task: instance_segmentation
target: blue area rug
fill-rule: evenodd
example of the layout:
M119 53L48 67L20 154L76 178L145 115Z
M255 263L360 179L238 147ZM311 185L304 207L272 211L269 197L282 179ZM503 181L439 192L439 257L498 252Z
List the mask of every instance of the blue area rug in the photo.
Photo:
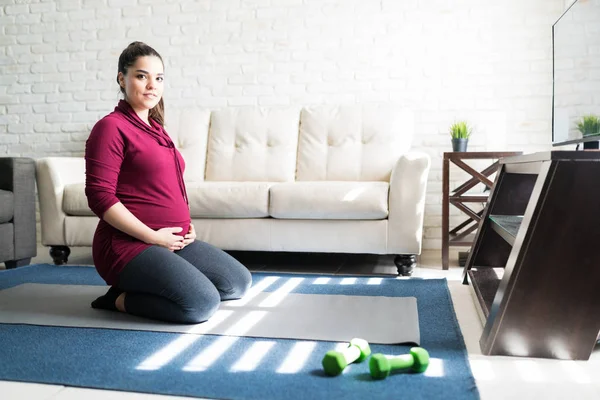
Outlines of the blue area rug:
M432 362L425 374L402 373L393 375L382 381L374 381L369 377L368 361L353 365L340 376L331 378L322 373L321 361L324 353L335 348L336 343L254 338L98 329L54 327L31 325L0 324L0 380L57 384L69 386L221 399L357 399L377 398L386 399L408 398L415 399L478 399L479 395L469 365L462 335L458 327L446 280L403 279L269 273L252 273L255 284L268 277L281 277L265 291L275 291L290 278L304 278L292 292L335 295L412 296L417 297L422 346L429 351ZM105 285L92 267L40 264L0 272L0 290L26 283ZM395 345L372 345L372 351L390 355L407 353L410 347Z

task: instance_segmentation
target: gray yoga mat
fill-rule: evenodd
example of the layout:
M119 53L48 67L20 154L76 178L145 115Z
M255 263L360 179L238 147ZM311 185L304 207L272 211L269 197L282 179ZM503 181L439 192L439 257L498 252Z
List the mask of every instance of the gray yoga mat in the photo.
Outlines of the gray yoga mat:
M107 291L104 286L79 285L32 284L28 283L0 291L0 323L154 331L253 337L346 342L355 337L360 337L372 343L386 344L407 343L420 344L419 324L416 297L355 296L266 292L254 292L239 300L222 302L218 312L208 321L200 324L184 325L159 322L122 313L92 309L90 302Z

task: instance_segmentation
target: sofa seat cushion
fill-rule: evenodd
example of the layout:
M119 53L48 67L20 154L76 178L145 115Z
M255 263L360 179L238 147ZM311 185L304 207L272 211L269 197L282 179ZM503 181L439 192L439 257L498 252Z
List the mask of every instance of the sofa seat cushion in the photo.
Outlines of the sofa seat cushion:
M85 183L66 184L63 193L63 212L68 215L77 216L95 216L95 215L88 206L87 198L85 194Z
M273 183L267 182L237 182L233 181L225 182L212 182L206 181L186 184L190 207L191 218L259 218L268 217L269 189Z
M13 219L14 209L14 197L13 192L4 190L0 190L0 223L5 223L10 221Z
M275 184L270 188L269 209L270 216L281 219L333 219L356 220L376 220L388 218L388 198L389 184L385 182L353 182L331 181L318 181L316 182L288 182Z
M269 187L273 184L268 182L193 182L186 185L192 218L255 218L268 217ZM63 197L63 210L67 215L76 216L95 216L88 206L84 183L65 185Z

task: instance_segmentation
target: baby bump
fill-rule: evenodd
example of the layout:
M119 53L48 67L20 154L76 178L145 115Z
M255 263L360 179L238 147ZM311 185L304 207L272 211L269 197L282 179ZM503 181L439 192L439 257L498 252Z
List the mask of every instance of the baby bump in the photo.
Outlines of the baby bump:
M115 228L107 223L103 220L101 220L94 236L93 245L93 258L104 258L108 254L118 255L129 252L134 248L138 246L152 243L147 243ZM184 236L188 233L190 222L173 223L153 224L146 224L151 229L157 231L163 228L181 228L181 231L173 232L174 235L180 236Z
M189 220L185 222L156 224L148 225L151 229L157 231L164 228L181 228L181 230L176 232L173 232L174 235L180 236L184 236L188 233L190 224Z

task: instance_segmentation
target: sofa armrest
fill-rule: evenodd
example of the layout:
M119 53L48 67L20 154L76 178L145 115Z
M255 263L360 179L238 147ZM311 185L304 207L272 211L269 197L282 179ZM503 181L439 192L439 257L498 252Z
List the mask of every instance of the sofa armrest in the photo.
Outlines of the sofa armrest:
M18 157L8 157L4 158L0 158L0 189L12 192L14 197L13 223L14 235L14 260L36 257L37 253L36 232L35 199L35 162L32 158Z
M418 152L408 152L400 157L394 166L390 178L388 236L388 254L420 254L421 250L425 204L427 181L431 163L429 155Z
M36 176L39 196L42 244L47 246L56 245L66 245L64 227L64 223L66 215L63 210L63 196L65 185L76 183L85 183L85 159L82 157L49 157L38 159L36 163Z

